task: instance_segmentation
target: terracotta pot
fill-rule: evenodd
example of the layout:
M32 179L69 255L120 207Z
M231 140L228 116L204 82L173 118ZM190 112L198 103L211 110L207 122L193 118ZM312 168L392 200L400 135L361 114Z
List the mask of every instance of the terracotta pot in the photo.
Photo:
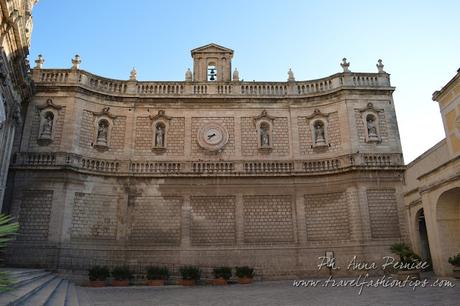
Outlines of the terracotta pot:
M212 285L227 285L227 281L223 278L217 278L212 280Z
M457 279L460 279L460 267L454 267L453 272L453 277Z
M239 277L238 280L240 284L248 284L252 283L253 278L247 277Z
M195 281L194 279L182 279L180 283L183 286L194 286L196 282Z
M152 280L147 280L147 284L150 286L163 286L165 282L165 280L161 279L156 279Z
M115 287L122 287L129 286L129 280L117 280L113 279L112 282L112 286Z
M90 287L105 287L106 281L104 280L93 280L95 281L90 281Z

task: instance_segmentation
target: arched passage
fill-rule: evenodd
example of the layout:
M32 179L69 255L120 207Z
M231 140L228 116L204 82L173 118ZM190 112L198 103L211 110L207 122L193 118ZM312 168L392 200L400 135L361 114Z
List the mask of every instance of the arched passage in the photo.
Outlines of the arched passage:
M456 187L442 193L437 202L436 207L436 223L438 228L439 242L441 258L441 264L444 268L443 270L449 274L452 268L448 262L448 258L456 254L460 253L460 187Z
M431 261L431 256L428 238L428 236L425 218L423 208L422 208L416 212L416 222L417 230L419 237L419 246L420 254L421 258L425 261Z

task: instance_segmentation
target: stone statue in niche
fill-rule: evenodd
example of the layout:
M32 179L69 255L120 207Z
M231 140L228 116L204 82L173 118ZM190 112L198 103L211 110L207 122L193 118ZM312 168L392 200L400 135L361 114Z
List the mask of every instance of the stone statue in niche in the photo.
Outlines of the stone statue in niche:
M157 124L155 134L155 147L159 148L163 148L165 143L165 129L163 125L161 124Z
M370 140L373 140L378 139L377 129L374 117L370 115L370 116L367 117L367 124L368 136Z
M324 125L319 121L317 122L316 122L314 126L315 130L314 129L315 139L315 144L319 145L327 143L325 141L325 136Z
M105 120L101 120L98 125L97 139L96 142L97 145L107 146L108 130L108 122Z
M269 147L270 145L270 138L269 134L268 127L266 124L262 124L260 127L260 139L261 147Z
M42 120L42 126L40 134L40 138L45 139L51 139L52 137L53 121L54 117L53 113L49 112L47 112Z

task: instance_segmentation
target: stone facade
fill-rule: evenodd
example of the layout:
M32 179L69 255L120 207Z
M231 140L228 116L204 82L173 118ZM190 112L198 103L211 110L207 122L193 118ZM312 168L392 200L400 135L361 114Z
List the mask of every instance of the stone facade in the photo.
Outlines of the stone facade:
M127 264L140 267L152 264L178 265L192 264L204 267L247 265L254 266L259 277L269 278L322 273L317 271L317 257L334 250L339 265L355 255L364 260L378 260L389 252L389 245L407 237L401 198L403 163L389 77L386 73L357 73L346 71L319 80L295 81L291 71L288 82L242 82L230 70L233 51L213 44L193 50L194 72L188 71L184 82L143 82L135 80L135 74L127 81L102 78L79 69L45 69L39 65L31 71L37 92L28 110L23 134L11 168L15 186L5 206L25 223L32 221L23 215L30 209L30 202L20 200L30 190L44 192L40 197L51 209L50 214L39 214L33 224L49 223L48 232L40 226L42 240L28 241L19 239L12 245L10 263L34 264L66 270L84 270L94 264ZM34 255L27 252L33 246Z
M0 81L2 85L0 88L0 209L1 209L6 188L8 171L16 133L21 133L24 114L32 94L31 80L28 74L29 65L27 59L32 29L32 8L38 0L0 0L0 6L1 10L0 17ZM20 140L20 135L15 139Z
M453 273L453 267L448 262L448 258L460 253L460 126L460 68L456 74L440 91L436 91L433 95L433 100L439 103L440 110L444 125L446 138L428 150L408 165L405 174L404 201L410 239L416 252L421 254L422 258L432 261L434 272L438 275L450 277Z

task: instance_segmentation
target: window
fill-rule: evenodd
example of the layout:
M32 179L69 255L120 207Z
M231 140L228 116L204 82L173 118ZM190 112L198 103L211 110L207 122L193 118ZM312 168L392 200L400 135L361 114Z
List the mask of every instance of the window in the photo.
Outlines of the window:
M212 62L208 64L207 73L207 80L210 81L216 81L217 79L217 69L215 63Z

